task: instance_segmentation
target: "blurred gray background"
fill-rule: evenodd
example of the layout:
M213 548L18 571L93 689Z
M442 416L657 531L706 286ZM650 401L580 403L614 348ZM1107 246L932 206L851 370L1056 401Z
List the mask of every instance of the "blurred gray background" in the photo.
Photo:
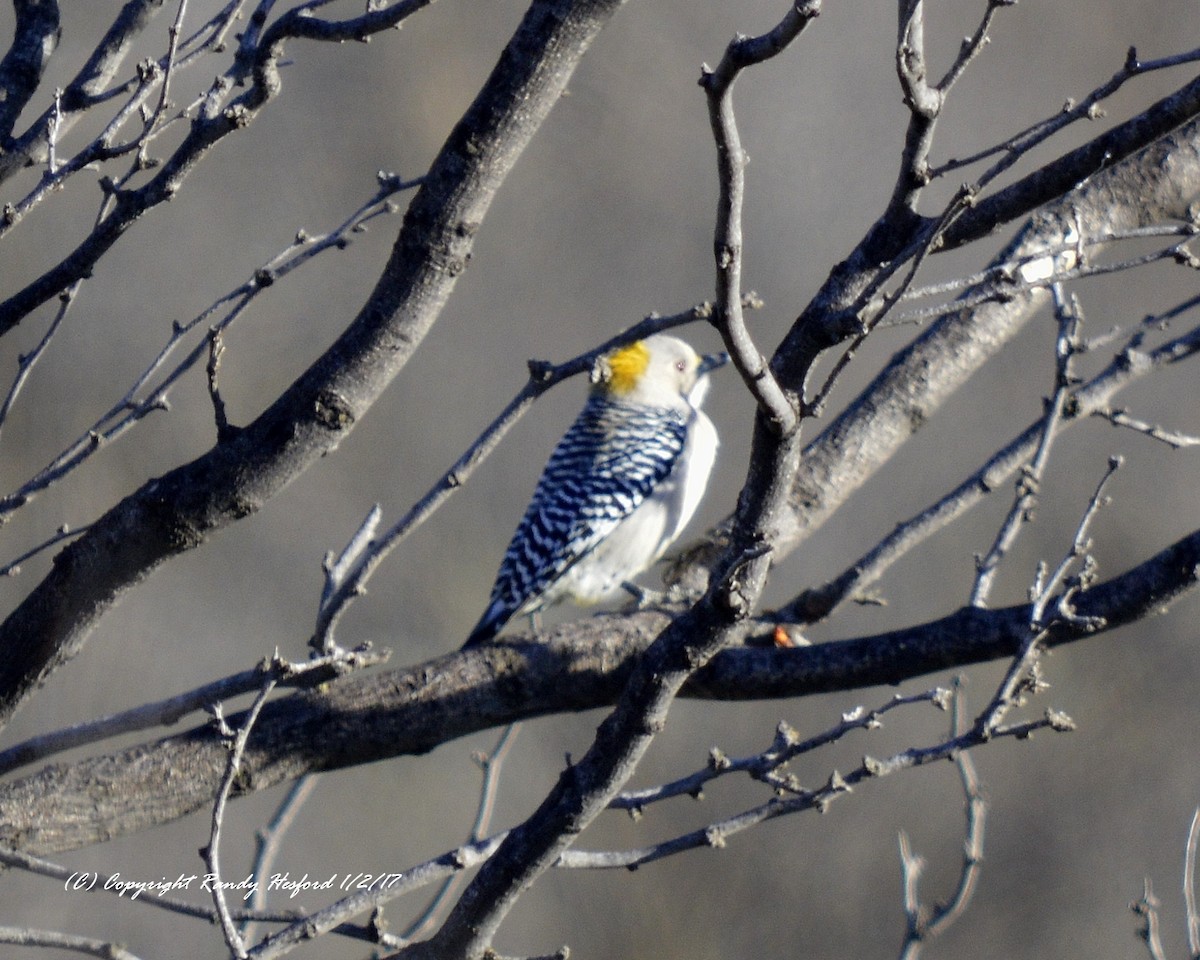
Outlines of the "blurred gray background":
M735 32L761 33L783 13L783 3L638 0L616 16L498 197L450 303L419 354L349 440L262 511L161 571L132 593L5 732L5 743L178 692L248 666L274 651L303 658L315 613L324 552L342 546L375 501L389 523L419 498L523 384L527 358L567 359L653 311L674 312L711 296L715 159L698 75ZM443 1L367 45L292 44L283 93L250 128L221 144L171 204L146 216L100 265L2 433L2 488L15 487L115 401L165 341L172 321L190 319L290 241L297 229L328 230L371 194L377 169L418 176L485 77L524 9L518 0ZM1149 875L1162 899L1167 947L1185 950L1180 881L1187 824L1199 801L1194 598L1162 618L1056 652L1045 664L1052 689L1043 700L1079 721L1077 733L991 746L974 755L991 804L983 878L969 912L928 955L1144 957L1128 907ZM929 860L922 892L930 902L949 895L961 864L962 795L950 764L872 783L818 815L779 819L714 851L695 852L630 873L551 872L520 902L496 945L507 954L549 952L566 942L575 958L892 957L903 933L898 830ZM894 5L827 0L822 17L789 52L740 79L735 100L748 153L745 282L766 301L750 321L768 353L821 281L878 215L892 188L906 117L893 69ZM500 557L549 451L580 405L584 386L572 381L548 394L466 486L389 560L345 619L340 639L392 648L394 663L414 663L457 647L481 611ZM1029 0L997 17L992 43L957 89L940 126L935 158L963 155L1024 128L1112 76L1132 44L1148 59L1200 44L1195 0ZM894 525L952 486L1036 416L1052 386L1054 322L1039 318L773 579L773 602L835 575ZM491 733L413 757L324 777L290 837L282 867L296 877L401 870L462 842L474 813L479 776L470 754L493 743ZM1122 571L1200 523L1194 455L1097 422L1074 428L1053 459L1038 520L1007 563L994 603L1021 601L1037 559L1058 559L1110 453L1128 456L1094 532L1103 577ZM367 296L400 223L395 216L273 288L227 336L221 383L233 423L247 422L330 342ZM172 412L155 416L3 528L5 560L64 524L83 525L143 481L209 448L215 436L200 369L172 394ZM166 914L11 873L0 878L1 921L120 940L144 958L219 956L217 931ZM974 553L986 550L1010 499L1007 491L909 557L879 585L889 606L849 609L812 633L820 641L934 619L967 601ZM814 734L854 705L878 706L894 693L886 689L762 705L679 703L636 781L647 786L701 767L712 745L737 756L765 748L779 719ZM556 777L566 752L582 753L601 714L527 723L504 772L495 827L526 817ZM68 866L151 880L202 871L206 815L60 858ZM0 274L10 292L78 242L96 208L98 190L81 184L53 200L0 247ZM1195 289L1181 268L1163 266L1078 287L1091 335L1169 306ZM677 801L634 823L614 813L583 837L583 848L645 844L765 799L761 789L720 783L701 802ZM695 530L731 511L745 470L752 403L732 374L721 376L707 405L722 434L722 458ZM943 733L946 718L930 709L891 714L884 729L797 765L804 782ZM1195 424L1196 375L1185 368L1124 396L1137 417L1187 430ZM47 91L71 77L118 3L65 4L63 44ZM1043 160L1133 113L1189 78L1186 69L1133 82L1107 105L1108 116L1036 153ZM278 790L234 804L222 854L231 875L249 868L254 834L283 794ZM927 34L935 73L941 74L984 5L928 3ZM907 326L875 335L833 398L842 405L915 330ZM0 383L42 333L45 311L0 344ZM930 264L927 280L978 270L1002 240ZM998 664L968 671L970 705L981 708L1003 669ZM45 558L0 585L7 610L45 569ZM363 947L327 939L296 956L361 957ZM210 77L202 70L183 77L174 99L196 95ZM162 15L144 54L161 51L170 14ZM718 345L711 329L684 332L700 350ZM395 929L419 903L388 908ZM189 23L217 8L192 0ZM11 10L0 11L0 37L11 36ZM913 693L949 676L906 684ZM4 199L33 185L30 173Z

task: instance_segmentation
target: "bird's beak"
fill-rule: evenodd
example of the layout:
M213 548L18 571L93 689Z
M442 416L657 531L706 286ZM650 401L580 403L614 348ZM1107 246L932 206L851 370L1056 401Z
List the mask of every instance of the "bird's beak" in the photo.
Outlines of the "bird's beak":
M697 369L697 377L701 377L716 369L720 368L728 362L730 358L728 352L720 352L702 356Z

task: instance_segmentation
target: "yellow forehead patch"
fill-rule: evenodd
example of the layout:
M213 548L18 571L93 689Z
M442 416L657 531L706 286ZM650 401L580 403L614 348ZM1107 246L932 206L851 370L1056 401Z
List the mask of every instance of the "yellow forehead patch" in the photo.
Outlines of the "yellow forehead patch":
M606 356L604 361L605 371L608 388L611 392L620 395L627 394L633 390L647 369L650 358L650 352L644 341L638 341L630 345L619 349Z

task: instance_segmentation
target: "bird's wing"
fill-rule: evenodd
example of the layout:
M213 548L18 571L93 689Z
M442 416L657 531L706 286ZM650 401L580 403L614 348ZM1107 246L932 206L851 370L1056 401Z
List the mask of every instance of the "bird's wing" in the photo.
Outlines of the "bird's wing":
M670 410L620 409L619 441L613 442L618 429L612 421L615 414L611 404L589 403L554 451L538 483L532 501L516 531L501 564L488 608L468 642L468 646L491 638L525 603L541 594L609 535L672 471L685 445L687 427L680 414Z

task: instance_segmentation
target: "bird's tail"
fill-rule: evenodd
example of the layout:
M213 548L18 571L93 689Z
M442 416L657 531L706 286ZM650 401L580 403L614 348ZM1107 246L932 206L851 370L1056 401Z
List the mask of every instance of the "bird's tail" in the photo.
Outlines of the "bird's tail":
M504 609L503 605L498 602L489 606L466 640L461 649L468 649L482 645L492 640L500 631L509 617L509 613Z

